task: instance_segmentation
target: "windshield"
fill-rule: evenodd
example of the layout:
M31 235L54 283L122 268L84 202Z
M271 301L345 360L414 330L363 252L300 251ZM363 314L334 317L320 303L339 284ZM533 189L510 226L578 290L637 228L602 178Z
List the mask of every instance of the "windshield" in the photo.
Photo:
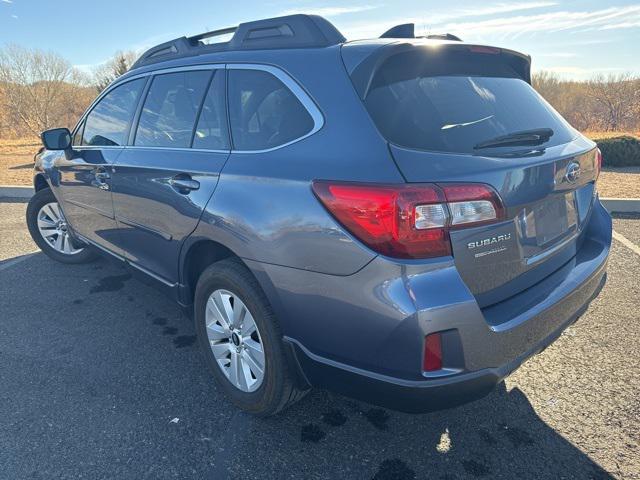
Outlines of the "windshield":
M442 74L442 69L432 73L425 67L416 69L415 59L407 58L403 59L401 54L390 59L376 72L365 100L365 105L381 132L391 143L414 149L458 153L479 153L474 146L499 137L519 132L541 129L551 129L554 133L541 144L541 148L570 142L575 135L572 129L548 103L526 82L514 76L501 76L467 75L456 69L455 74ZM522 146L507 144L493 148L500 152L523 150Z

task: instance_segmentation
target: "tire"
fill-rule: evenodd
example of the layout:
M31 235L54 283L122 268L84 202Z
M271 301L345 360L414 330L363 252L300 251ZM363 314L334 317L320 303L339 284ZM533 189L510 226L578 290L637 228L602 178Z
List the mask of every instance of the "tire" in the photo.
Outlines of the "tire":
M236 407L261 417L273 415L299 400L307 391L297 389L284 353L281 330L269 303L256 280L247 268L237 259L224 259L213 264L203 271L197 283L194 305L195 326L199 342L207 364L218 384ZM242 324L245 328L251 317L255 323L257 335L253 336L255 343L259 340L264 354L264 373L258 387L251 391L241 390L252 380L254 370L250 371L249 380L240 381L241 387L232 382L233 373L221 365L224 348L229 348L230 364L235 342L232 338L218 340L218 336L228 335L229 330L241 333L241 329L230 329L226 331L220 327L221 323L213 325L212 319L219 318L215 313L215 304L207 304L219 300L217 291L223 296L229 293L231 305L246 307L250 316L245 315ZM245 354L251 356L252 348L246 348L252 338L245 337L244 343L239 347L241 352L236 358ZM215 347L218 354L218 359L213 352ZM237 341L243 342L239 335Z
M90 247L84 245L78 245L67 231L66 221L57 200L49 188L45 188L35 193L29 201L26 214L26 221L31 237L38 246L48 257L61 263L70 264L88 263L98 257ZM40 214L44 215L42 221L47 222L47 226L41 230L39 226L39 218ZM59 250L54 246L60 236L63 247ZM54 227L57 215L62 223L60 228ZM48 236L51 241L46 240L42 231L55 232ZM54 210L49 209L50 215L42 210L48 205ZM59 231L63 233L54 233Z

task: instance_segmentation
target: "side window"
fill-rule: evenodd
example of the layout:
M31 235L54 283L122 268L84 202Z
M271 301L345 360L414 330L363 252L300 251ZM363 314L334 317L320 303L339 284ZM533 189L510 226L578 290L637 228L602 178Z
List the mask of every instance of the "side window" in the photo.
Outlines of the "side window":
M227 121L225 107L225 91L224 83L225 71L221 69L215 71L213 80L203 104L194 137L193 144L193 148L217 150L224 150L229 149L229 145Z
M82 144L96 146L118 146L126 144L128 128L136 108L139 96L146 80L141 78L123 84L115 88L105 95L93 109L86 118Z
M82 145L82 136L84 128L84 120L78 127L73 137L72 144L74 146L78 146Z
M270 73L258 70L230 69L228 77L229 111L233 142L235 150L263 150L285 144L303 136L313 129L314 123L310 114L293 93L277 78Z
M168 147L185 148L190 147L193 132L197 115L212 74L212 71L186 71L155 76L145 100L136 133L134 144L138 146Z

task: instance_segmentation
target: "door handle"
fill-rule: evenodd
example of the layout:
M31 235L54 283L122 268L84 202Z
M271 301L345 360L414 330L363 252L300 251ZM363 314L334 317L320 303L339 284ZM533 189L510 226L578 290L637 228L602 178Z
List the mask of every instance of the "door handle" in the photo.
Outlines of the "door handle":
M194 190L198 190L200 186L199 182L188 177L177 176L169 180L169 184L180 193L186 194Z
M110 174L103 168L99 168L95 170L94 175L98 188L105 190L109 190L109 185L106 181L111 178Z

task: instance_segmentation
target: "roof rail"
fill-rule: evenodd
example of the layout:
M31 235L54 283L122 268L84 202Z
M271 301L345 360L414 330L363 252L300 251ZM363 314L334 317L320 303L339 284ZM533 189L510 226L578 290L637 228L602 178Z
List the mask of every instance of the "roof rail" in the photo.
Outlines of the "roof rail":
M430 35L415 37L415 23L407 23L394 26L382 34L379 38L422 38L442 40L462 41L460 38L452 34L447 33L443 34L430 34Z
M217 36L221 36L236 32L238 27L230 27L208 32L202 33L188 38L190 41L195 42L201 41L205 39L211 38Z
M217 51L290 48L320 48L338 44L346 41L345 37L338 31L334 25L322 17L315 15L296 14L286 16L243 23L235 27L231 27L204 33L189 37L181 37L153 47L142 54L132 67L134 69L147 65L163 61ZM206 44L202 40L232 33L233 37L229 41Z

